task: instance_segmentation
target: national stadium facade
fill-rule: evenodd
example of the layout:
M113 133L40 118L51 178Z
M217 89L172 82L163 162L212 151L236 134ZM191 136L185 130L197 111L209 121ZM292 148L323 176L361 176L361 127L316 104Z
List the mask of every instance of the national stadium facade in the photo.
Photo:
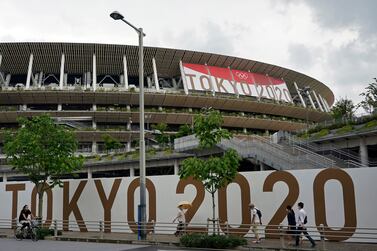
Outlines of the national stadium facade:
M95 154L103 150L103 136L108 134L118 139L128 152L133 146L132 142L138 141L139 129L138 46L99 44L58 43L0 43L0 129L17 128L17 117L30 117L46 113L50 114L58 122L72 127L79 142L79 151ZM195 114L200 113L202 108L212 108L221 111L224 119L223 126L236 134L252 134L267 135L280 130L287 131L295 131L307 128L309 124L320 122L330 118L329 112L334 100L333 92L323 83L307 75L282 67L252 60L223 55L186 50L146 47L144 51L145 99L145 120L147 131L153 124L164 123L168 124L168 133L174 134L182 124L192 125ZM152 133L147 133L145 137L152 139Z

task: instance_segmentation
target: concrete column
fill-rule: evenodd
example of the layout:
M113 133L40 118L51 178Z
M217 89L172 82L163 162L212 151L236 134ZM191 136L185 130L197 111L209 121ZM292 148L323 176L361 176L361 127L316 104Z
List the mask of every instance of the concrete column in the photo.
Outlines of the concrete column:
M40 72L39 75L39 79L37 80L38 82L38 87L40 88L42 86L43 76L43 72Z
M315 91L313 90L312 92L320 109L323 113L324 111L324 110L320 101Z
M150 77L146 77L147 79L147 84L148 88L152 88L152 81Z
M25 104L23 105L22 106L22 111L26 111L27 109L27 105Z
M87 179L92 179L92 172L91 168L87 168Z
M319 96L318 94L319 98L323 105L324 109L326 112L330 112L330 108L327 103L325 99L319 94Z
M58 108L57 109L58 111L62 111L62 104L58 104Z
M361 139L360 137L359 147L359 151L361 162L363 165L364 166L368 166L368 150L366 142L366 138L362 137Z
M119 76L121 86L120 86L121 88L123 84L124 87L124 76L125 75L121 74Z
M135 175L135 173L134 168L130 168L130 177L134 177Z
M96 73L96 56L97 55L93 54L93 78L92 83L93 91L96 91L97 82Z
M174 89L178 89L178 84L175 78L172 78L172 81Z
M174 160L174 175L178 175L179 171L179 167L178 160Z
M180 63L180 67L182 79L184 90L185 94L188 95L188 88L186 78L184 71L183 64L181 60Z
M97 111L97 108L96 104L93 104L92 106L92 110L95 111Z
M33 54L30 54L29 61L27 76L26 83L26 89L29 89L30 88L30 84L32 72L33 58Z
M300 90L297 85L295 81L294 84L296 90L298 94L300 99L303 106L304 107L306 108L306 103L305 103L300 91Z
M2 58L2 54L0 54L0 66L1 68Z
M264 171L265 169L264 163L263 162L259 162L260 167L260 171Z
M6 183L7 181L7 174L4 173L3 176L3 182Z
M126 55L124 55L123 58L123 63L124 79L124 86L127 91L129 87L128 80L128 75L127 62Z
M152 75L154 75L154 79L156 90L159 91L160 89L158 81L158 76L156 64L155 58L152 59L153 70L154 74Z
M97 142L93 141L92 144L92 153L97 153Z
M326 106L328 111L329 111L330 113L331 109L328 103L327 104L327 100L325 98L321 98L323 99L323 102Z
M60 74L59 85L59 89L62 90L64 85L64 69L65 59L65 55L66 54L62 53L61 60Z
M7 74L5 80L5 86L8 87L10 82L11 76L11 74Z
M92 123L92 127L94 130L98 128L97 127L96 121L93 120Z
M309 91L307 91L307 94L310 101L311 105L314 109L318 109L315 107L315 105Z
M131 150L131 142L127 142L126 145L126 152L130 152Z

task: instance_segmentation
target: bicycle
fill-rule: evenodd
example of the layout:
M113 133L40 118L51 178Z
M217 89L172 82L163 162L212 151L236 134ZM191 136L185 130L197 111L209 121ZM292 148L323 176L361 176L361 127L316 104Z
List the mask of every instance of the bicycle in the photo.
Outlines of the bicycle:
M30 238L33 241L38 241L38 236L39 224L37 220L32 220L29 222L29 226L27 226L22 229L21 229L23 224L19 223L15 229L14 232L15 238L18 240L26 239Z

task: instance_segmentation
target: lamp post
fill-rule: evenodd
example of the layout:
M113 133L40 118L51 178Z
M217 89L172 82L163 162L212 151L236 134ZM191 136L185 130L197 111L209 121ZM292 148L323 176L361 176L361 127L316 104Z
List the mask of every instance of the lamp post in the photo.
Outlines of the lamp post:
M140 142L139 146L140 152L140 161L139 165L140 177L140 203L138 209L139 215L138 220L141 224L140 233L140 238L145 241L146 237L146 180L145 175L146 171L145 164L145 144L144 121L144 86L143 51L143 38L145 35L142 28L138 28L133 25L127 21L121 13L114 11L109 16L115 20L120 20L122 21L131 27L138 33L139 39L139 92L140 120Z

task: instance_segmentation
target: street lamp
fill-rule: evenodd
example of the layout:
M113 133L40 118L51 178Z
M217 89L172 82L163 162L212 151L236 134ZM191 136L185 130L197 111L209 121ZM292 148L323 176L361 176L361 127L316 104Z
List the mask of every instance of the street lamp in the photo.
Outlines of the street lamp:
M140 162L139 166L140 174L140 194L139 215L138 220L141 225L140 238L144 240L146 239L146 180L145 176L146 172L145 163L145 144L144 121L144 79L143 72L144 74L143 63L143 37L146 36L143 32L143 28L138 28L133 25L127 21L121 13L114 11L109 16L115 20L120 20L122 21L131 27L138 33L139 39L139 90L140 122L140 142L139 146L140 152Z

